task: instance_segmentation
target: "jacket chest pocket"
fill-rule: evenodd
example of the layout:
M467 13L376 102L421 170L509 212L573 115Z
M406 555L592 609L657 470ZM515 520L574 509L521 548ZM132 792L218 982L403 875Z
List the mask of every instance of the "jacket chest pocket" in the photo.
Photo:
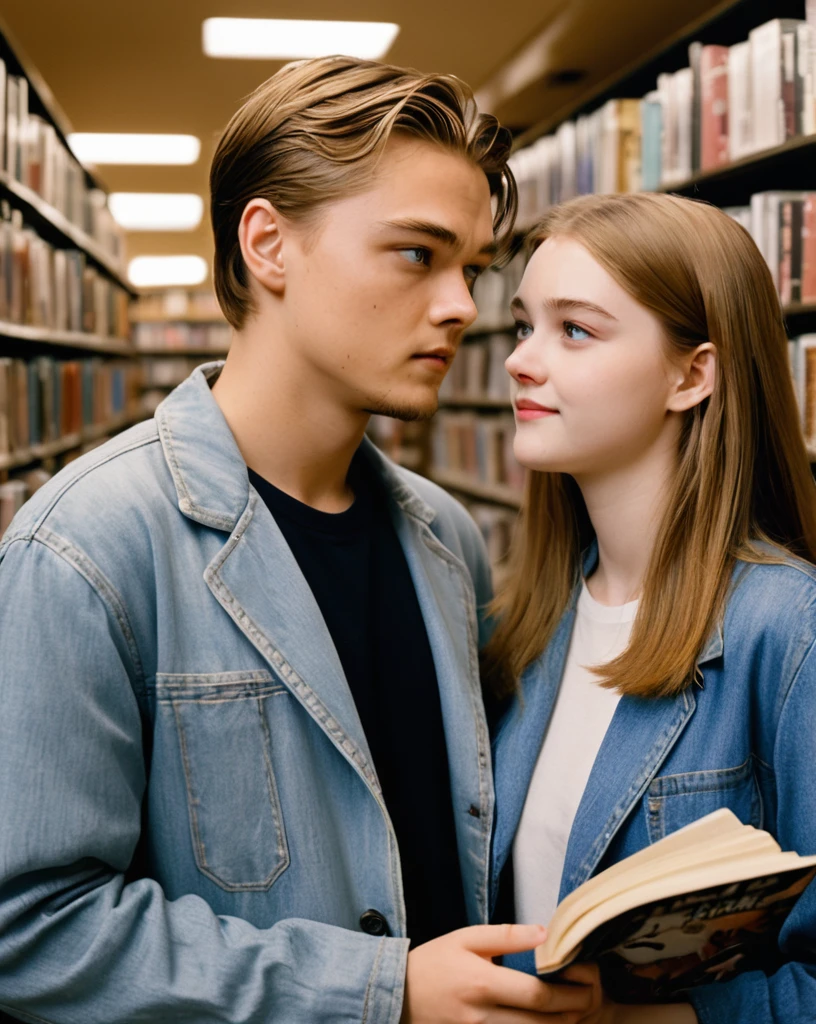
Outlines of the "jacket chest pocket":
M197 675L156 675L157 710L170 728L175 729L184 775L191 837L197 868L227 892L268 890L289 864L289 854L272 763L271 739L267 716L274 713L274 702L292 700L287 690L265 670Z
M754 770L753 758L749 757L743 764L732 768L684 773L654 778L647 792L645 803L650 843L653 843L682 827L720 808L728 808L744 823L761 828L763 823L762 801Z

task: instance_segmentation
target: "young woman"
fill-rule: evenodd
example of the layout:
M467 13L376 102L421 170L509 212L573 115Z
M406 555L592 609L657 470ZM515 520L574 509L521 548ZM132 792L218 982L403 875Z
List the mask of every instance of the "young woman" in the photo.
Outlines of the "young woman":
M768 269L750 236L734 221L708 204L663 195L587 196L554 209L532 234L533 253L513 305L519 344L506 363L514 382L517 458L532 471L509 583L496 603L498 625L484 657L487 683L508 704L494 734L497 814L493 898L519 921L546 924L557 903L590 876L717 808L729 807L742 821L768 830L786 850L816 854L816 495L797 414L780 307ZM779 937L781 967L769 976L758 970L689 992L688 1002L658 1007L617 1006L599 995L585 1022L727 1024L816 1021L816 882L800 898ZM597 972L583 967L572 976L597 985Z

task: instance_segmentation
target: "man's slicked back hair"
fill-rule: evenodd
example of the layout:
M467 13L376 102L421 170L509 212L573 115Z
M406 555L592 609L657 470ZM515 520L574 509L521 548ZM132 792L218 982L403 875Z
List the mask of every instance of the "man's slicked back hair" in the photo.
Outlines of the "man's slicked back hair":
M318 215L323 205L363 191L370 186L380 156L393 132L428 141L472 159L487 175L494 206L494 230L501 255L509 248L517 202L515 182L507 165L512 136L493 116L478 113L471 89L453 75L428 74L382 63L337 56L290 63L256 89L229 122L217 146L210 172L211 216L215 242L214 281L219 304L231 325L240 330L252 310L248 276L240 248L238 230L243 211L251 198L265 198L284 216L298 222Z

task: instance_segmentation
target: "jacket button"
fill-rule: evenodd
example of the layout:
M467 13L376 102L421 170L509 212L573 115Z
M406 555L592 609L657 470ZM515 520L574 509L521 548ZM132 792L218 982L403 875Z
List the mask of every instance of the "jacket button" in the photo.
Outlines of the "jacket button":
M360 918L360 927L366 933L372 936L386 936L390 934L387 922L384 916L376 910L370 909L364 912Z

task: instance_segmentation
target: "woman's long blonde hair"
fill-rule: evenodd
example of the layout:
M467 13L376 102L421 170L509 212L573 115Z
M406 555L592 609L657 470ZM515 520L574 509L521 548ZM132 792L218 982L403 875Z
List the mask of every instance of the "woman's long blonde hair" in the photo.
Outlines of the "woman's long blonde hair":
M754 543L766 540L816 564L816 490L810 470L792 384L782 312L769 270L748 232L720 210L700 202L667 195L642 193L613 196L585 196L552 209L531 233L527 242L533 249L551 235L566 236L580 243L629 294L661 320L670 351L687 352L707 340L715 343L718 359L716 383L711 397L685 415L671 495L646 574L630 643L625 652L599 670L605 685L629 695L658 697L677 694L693 681L700 652L721 615L735 560L779 561ZM561 619L580 574L580 554L594 535L581 494L573 478L561 473L530 472L506 585L493 604L497 627L483 657L485 685L498 697L513 691L523 670L541 654Z

